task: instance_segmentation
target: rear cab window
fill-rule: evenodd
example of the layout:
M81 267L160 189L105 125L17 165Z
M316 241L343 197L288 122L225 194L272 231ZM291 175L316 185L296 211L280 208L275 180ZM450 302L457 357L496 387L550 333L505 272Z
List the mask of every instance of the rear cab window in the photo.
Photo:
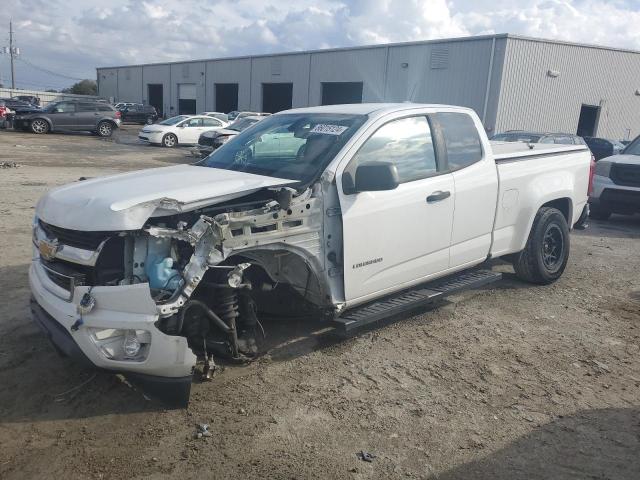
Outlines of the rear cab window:
M453 112L440 112L430 116L434 120L441 135L444 145L444 151L449 171L455 171L469 166L479 161L483 158L483 150L481 140L476 125L471 116L465 113Z

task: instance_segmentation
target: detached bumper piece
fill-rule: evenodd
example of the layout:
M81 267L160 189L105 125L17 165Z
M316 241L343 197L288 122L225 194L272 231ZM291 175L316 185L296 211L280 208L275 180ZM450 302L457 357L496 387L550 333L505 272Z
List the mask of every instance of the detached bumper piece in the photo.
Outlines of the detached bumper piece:
M339 334L345 336L366 325L382 320L391 316L401 314L419 308L429 306L449 295L465 290L477 288L501 279L503 274L487 270L472 270L440 279L377 301L372 302L348 311L333 321L334 326Z
M30 304L33 319L60 354L69 358L86 368L113 373L121 374L133 385L137 387L146 395L157 400L171 408L187 408L189 401L192 376L180 377L162 377L132 372L107 370L98 367L90 361L75 342L70 332L68 331L50 315L32 298Z

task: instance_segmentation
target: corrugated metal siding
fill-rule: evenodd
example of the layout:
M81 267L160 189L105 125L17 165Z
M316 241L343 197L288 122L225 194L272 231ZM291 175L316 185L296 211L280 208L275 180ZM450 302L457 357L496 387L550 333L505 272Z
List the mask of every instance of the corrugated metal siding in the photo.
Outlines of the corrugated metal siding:
M508 38L507 51L497 121L497 130L519 129L576 133L582 104L602 106L597 135L622 140L629 132L632 138L640 133L640 96L635 95L635 90L640 87L640 53L516 38ZM557 71L560 75L554 79L548 75L549 70Z
M473 38L444 40L284 54L201 61L180 62L168 64L152 64L98 70L98 76L115 72L116 82L107 81L100 85L100 94L122 101L134 101L147 100L147 84L162 83L165 97L165 115L177 112L177 85L181 83L196 83L198 87L198 111L215 109L215 83L239 83L239 108L260 110L262 106L262 83L277 82L293 83L293 107L321 104L322 82L363 82L363 102L401 101L408 100L458 104L473 107L481 115L485 94L492 36ZM120 84L128 69L131 79ZM494 64L494 73L502 64L498 62Z
M409 101L458 105L473 108L481 117L483 112L492 48L492 39L483 39L476 41L390 47L389 52L387 85L385 97L390 101ZM491 79L492 85L491 90L498 93L504 47L504 39L496 41ZM485 125L491 128L495 117L495 103L490 97L488 107L490 125Z
M309 105L321 105L321 82L363 82L363 102L379 102L384 101L384 89L387 47L377 47L368 49L311 53L311 60Z
M215 103L215 83L238 83L238 108L241 110L249 110L251 107L251 58L245 58L243 59L230 59L207 61L206 66L206 107L202 110L213 111L217 110Z
M163 104L162 106L163 112L168 112L170 105L170 87L169 76L170 67L168 64L164 65L142 66L142 102L148 104L148 84L162 84L163 88Z
M98 87L98 95L106 99L113 98L115 102L118 97L118 88L117 79L118 69L102 69L97 71Z
M292 108L308 106L309 59L309 54L301 54L299 55L290 55L279 57L266 57L262 58L258 57L252 59L252 69L251 82L252 86L251 99L251 110L262 111L262 83L293 83Z
M178 84L195 84L196 90L196 112L205 111L206 97L205 62L186 62L181 63L170 64L170 74L171 80L169 98L170 99L169 110L165 112L165 116L172 116L178 114Z
M119 101L132 102L141 102L143 97L142 88L142 67L129 67L131 68L119 69L117 71L117 81L118 93L117 100Z

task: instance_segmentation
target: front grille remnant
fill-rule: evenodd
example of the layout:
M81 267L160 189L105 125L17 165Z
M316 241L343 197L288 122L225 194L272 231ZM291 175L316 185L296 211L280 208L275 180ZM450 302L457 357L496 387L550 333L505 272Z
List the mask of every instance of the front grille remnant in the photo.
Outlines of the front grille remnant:
M58 240L60 244L67 245L86 250L91 250L95 251L104 240L117 234L117 232L107 231L101 231L89 232L66 229L46 223L41 220L39 222L40 226L46 233L48 238L52 239L54 238Z

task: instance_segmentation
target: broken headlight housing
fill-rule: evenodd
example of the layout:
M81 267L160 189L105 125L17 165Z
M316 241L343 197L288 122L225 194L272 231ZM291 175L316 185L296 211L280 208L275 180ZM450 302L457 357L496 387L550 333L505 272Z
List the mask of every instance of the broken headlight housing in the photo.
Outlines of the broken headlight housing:
M149 352L151 340L151 333L145 330L140 330L104 328L91 328L88 330L91 339L103 356L110 360L142 362L147 358Z

